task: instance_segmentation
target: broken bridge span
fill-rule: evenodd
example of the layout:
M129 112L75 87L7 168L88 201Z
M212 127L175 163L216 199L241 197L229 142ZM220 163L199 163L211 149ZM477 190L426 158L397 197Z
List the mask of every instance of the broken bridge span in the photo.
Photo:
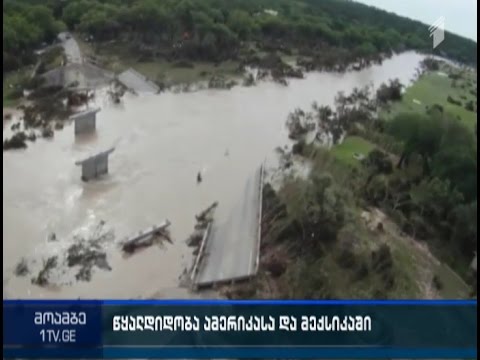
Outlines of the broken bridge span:
M191 279L193 287L197 289L219 284L244 280L254 276L258 271L260 251L262 206L264 167L262 164L248 180L239 200L233 208L225 222L217 223L214 219L209 225L203 239L192 270Z

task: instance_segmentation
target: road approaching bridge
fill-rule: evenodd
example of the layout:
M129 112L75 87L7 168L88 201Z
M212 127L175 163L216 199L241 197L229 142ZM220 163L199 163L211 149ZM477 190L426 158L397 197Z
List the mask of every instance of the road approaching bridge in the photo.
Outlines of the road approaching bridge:
M249 178L245 188L239 200L225 222L218 223L214 220L209 228L209 232L204 239L204 243L199 253L198 269L194 269L193 278L193 285L197 288L211 286L216 284L247 279L256 274L258 266L260 242L260 233L263 180L264 170L262 166L255 171L253 176Z
M67 63L72 64L81 64L84 62L80 48L77 42L69 32L63 32L58 35L58 38L63 48L67 59Z

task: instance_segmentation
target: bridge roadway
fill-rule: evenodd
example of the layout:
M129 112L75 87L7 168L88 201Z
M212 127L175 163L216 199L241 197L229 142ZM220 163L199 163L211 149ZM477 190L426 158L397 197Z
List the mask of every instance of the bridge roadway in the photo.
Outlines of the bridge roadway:
M199 255L201 260L196 275L193 279L193 286L198 287L204 287L225 282L245 279L255 275L257 270L260 240L261 195L263 184L263 166L260 166L248 180L244 190L236 205L224 222L220 223L213 222L205 239L204 253Z
M136 92L147 93L158 93L159 88L156 84L149 80L143 75L131 68L118 75L118 80L128 88Z

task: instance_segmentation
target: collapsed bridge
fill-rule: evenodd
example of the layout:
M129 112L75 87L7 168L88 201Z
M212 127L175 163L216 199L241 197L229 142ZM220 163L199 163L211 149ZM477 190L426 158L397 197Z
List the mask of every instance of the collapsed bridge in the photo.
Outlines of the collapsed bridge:
M199 288L248 279L256 274L258 269L260 249L262 203L262 197L264 169L262 164L248 180L239 200L225 221L220 224L214 220L209 224L203 239L192 271L191 278L194 288Z

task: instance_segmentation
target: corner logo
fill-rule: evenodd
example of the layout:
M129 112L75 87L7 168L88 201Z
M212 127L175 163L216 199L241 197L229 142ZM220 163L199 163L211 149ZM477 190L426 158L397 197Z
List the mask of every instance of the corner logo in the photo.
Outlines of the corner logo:
M437 19L429 28L430 35L433 39L433 49L434 49L444 41L445 24L445 20L443 16Z

